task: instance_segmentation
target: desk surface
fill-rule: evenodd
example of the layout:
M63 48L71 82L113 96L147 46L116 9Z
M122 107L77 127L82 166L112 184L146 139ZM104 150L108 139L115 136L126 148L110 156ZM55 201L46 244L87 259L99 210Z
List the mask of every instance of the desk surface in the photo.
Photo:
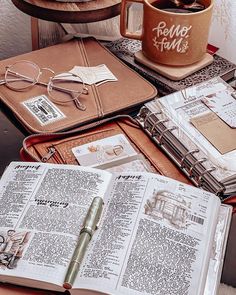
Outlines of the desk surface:
M16 127L17 121L7 111L4 106L0 102L0 141L1 139L0 146L0 178L5 168L11 161L19 161L20 159L19 151L22 146L22 142L26 134L23 129L21 130ZM55 292L38 290L24 287L14 286L7 285L0 283L0 294L3 295L63 295L64 293ZM11 120L8 119L11 118Z
M80 3L66 3L58 2L54 0L11 0L16 7L23 12L27 14L37 18L60 23L86 23L99 21L114 17L120 14L121 6L121 0L93 0L88 2Z

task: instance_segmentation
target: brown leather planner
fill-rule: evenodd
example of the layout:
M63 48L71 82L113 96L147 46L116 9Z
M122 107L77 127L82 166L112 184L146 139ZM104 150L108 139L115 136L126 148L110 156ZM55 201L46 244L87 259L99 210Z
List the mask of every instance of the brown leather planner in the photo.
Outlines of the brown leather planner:
M80 164L76 159L72 151L74 147L79 146L119 134L124 134L134 148L139 154L143 155L152 168L152 172L153 172L190 184L190 182L181 170L178 169L174 164L153 141L149 138L138 124L134 118L124 115L106 119L81 127L76 130L61 133L47 134L36 134L26 137L23 143L23 147L21 150L21 158L25 161L33 161L62 164L72 164L76 165Z
M76 39L71 41L35 51L5 60L0 62L0 79L4 80L5 68L15 62L24 60L32 62L38 65L40 69L47 68L51 70L41 70L40 81L47 84L50 79L53 70L55 74L69 71L75 66L81 66L90 67L105 64L107 67L118 80L98 85L85 85L88 89L88 94L82 93L79 97L80 102L86 107L86 110L78 109L72 99L64 104L57 103L48 95L47 86L36 84L21 91L17 91L10 89L4 84L0 85L0 98L8 107L29 133L46 133L68 130L107 116L122 112L128 112L140 107L143 103L152 99L157 95L157 91L155 87L123 63L95 39L90 37L83 39Z
M67 132L44 134L35 134L27 136L23 142L23 146L20 151L20 156L23 161L55 163L60 164L66 164L81 165L72 150L73 148L104 139L118 134L122 134L126 137L133 147L150 165L149 172L157 173L188 184L195 184L174 162L172 158L168 156L168 153L164 152L163 148L159 145L149 136L138 122L137 118L135 119L128 115L119 115L112 117L97 121ZM236 196L231 196L230 198L226 198L222 203L233 205L233 213L236 213Z

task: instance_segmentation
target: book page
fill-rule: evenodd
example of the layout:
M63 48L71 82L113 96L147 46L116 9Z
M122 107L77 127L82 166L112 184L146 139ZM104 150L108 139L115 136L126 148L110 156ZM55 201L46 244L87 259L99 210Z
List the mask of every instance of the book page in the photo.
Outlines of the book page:
M229 230L231 221L232 213L232 206L226 205L221 205L216 228L213 245L211 252L210 260L207 277L206 284L204 292L204 295L217 295L223 266L224 258Z
M104 196L107 187L110 180L111 174L101 170L70 165L59 165L40 163L12 162L5 172L0 183L1 222L0 233L1 242L0 247L0 278L5 281L24 284L25 278L53 283L62 286L66 271L82 225L83 220L92 201L95 196ZM37 287L43 288L43 283ZM6 281L3 276L8 276ZM17 282L14 277L18 277Z
M114 176L113 185L108 192L110 196L105 198L105 210L101 224L92 241L86 258L74 287L78 288L93 289L110 294L187 294L203 294L215 227L217 215L220 205L219 199L213 194L156 174L146 173L124 173Z

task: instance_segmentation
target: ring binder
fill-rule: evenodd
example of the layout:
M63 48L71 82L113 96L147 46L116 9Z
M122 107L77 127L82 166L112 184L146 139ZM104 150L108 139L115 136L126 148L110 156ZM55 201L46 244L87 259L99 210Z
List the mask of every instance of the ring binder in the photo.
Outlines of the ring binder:
M139 111L139 112L137 116L138 116L140 121L144 121L144 117L146 117L148 110L145 106L142 106Z
M161 133L158 138L159 143L162 144L162 138L164 134L168 131L172 131L178 128L177 126L173 126L168 128L167 128L161 132Z
M157 116L156 115L159 115L163 113L160 111L156 111L158 112L149 112L144 119L144 128L146 129L147 128L146 124L149 118L153 115L155 115L156 117L157 119Z
M169 119L161 119L159 120L153 124L153 126L150 131L150 132L153 138L154 137L156 136L154 133L156 127L161 123L165 123L169 121Z
M202 188L208 191L217 194L222 200L233 193L235 194L236 181L235 180L234 171L224 169L216 164L218 160L214 158L213 154L211 158L211 152L204 148L202 148L202 143L198 143L198 137L195 137L192 133L188 133L188 128L185 128L185 118L177 115L179 111L177 103L168 101L163 98L158 98L160 99L146 103L137 116L137 120L141 126L145 131L154 141L170 158L192 182L196 186L201 185ZM174 125L178 128L178 132L170 132L175 129ZM182 96L180 100L185 108ZM195 106L189 105L190 109ZM186 118L186 124L190 124L189 123ZM190 111L186 107L186 112ZM190 128L193 126L186 126Z
M195 149L190 151L189 151L186 153L184 155L181 159L180 164L181 168L185 167L183 165L183 164L185 160L187 157L188 156L191 154L192 156L194 153L198 153L199 151L199 149Z
M197 183L199 187L201 186L201 182L204 175L208 173L210 173L215 170L216 170L216 167L212 167L210 168L209 168L204 171L200 174L198 178Z
M189 174L191 178L192 177L192 173L194 168L198 165L207 161L207 158L202 158L198 160L192 164L189 170Z

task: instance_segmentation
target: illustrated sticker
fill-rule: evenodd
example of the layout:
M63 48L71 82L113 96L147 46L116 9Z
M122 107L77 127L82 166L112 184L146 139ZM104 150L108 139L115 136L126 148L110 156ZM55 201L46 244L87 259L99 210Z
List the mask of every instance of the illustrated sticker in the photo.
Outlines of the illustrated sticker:
M78 161L82 165L87 166L94 167L113 162L122 159L137 155L137 153L123 134L119 134L109 137L89 143L73 148L72 151Z
M13 270L13 269L17 268L18 264L20 261L26 248L30 238L30 232L22 231L16 231L16 230L12 228L5 231L1 231L0 234L0 239L1 243L0 248L0 268L3 269L9 269Z
M39 122L42 126L46 125L58 120L65 118L65 115L48 99L46 95L39 95L41 96L34 97L26 101L22 102L22 103L28 110Z

